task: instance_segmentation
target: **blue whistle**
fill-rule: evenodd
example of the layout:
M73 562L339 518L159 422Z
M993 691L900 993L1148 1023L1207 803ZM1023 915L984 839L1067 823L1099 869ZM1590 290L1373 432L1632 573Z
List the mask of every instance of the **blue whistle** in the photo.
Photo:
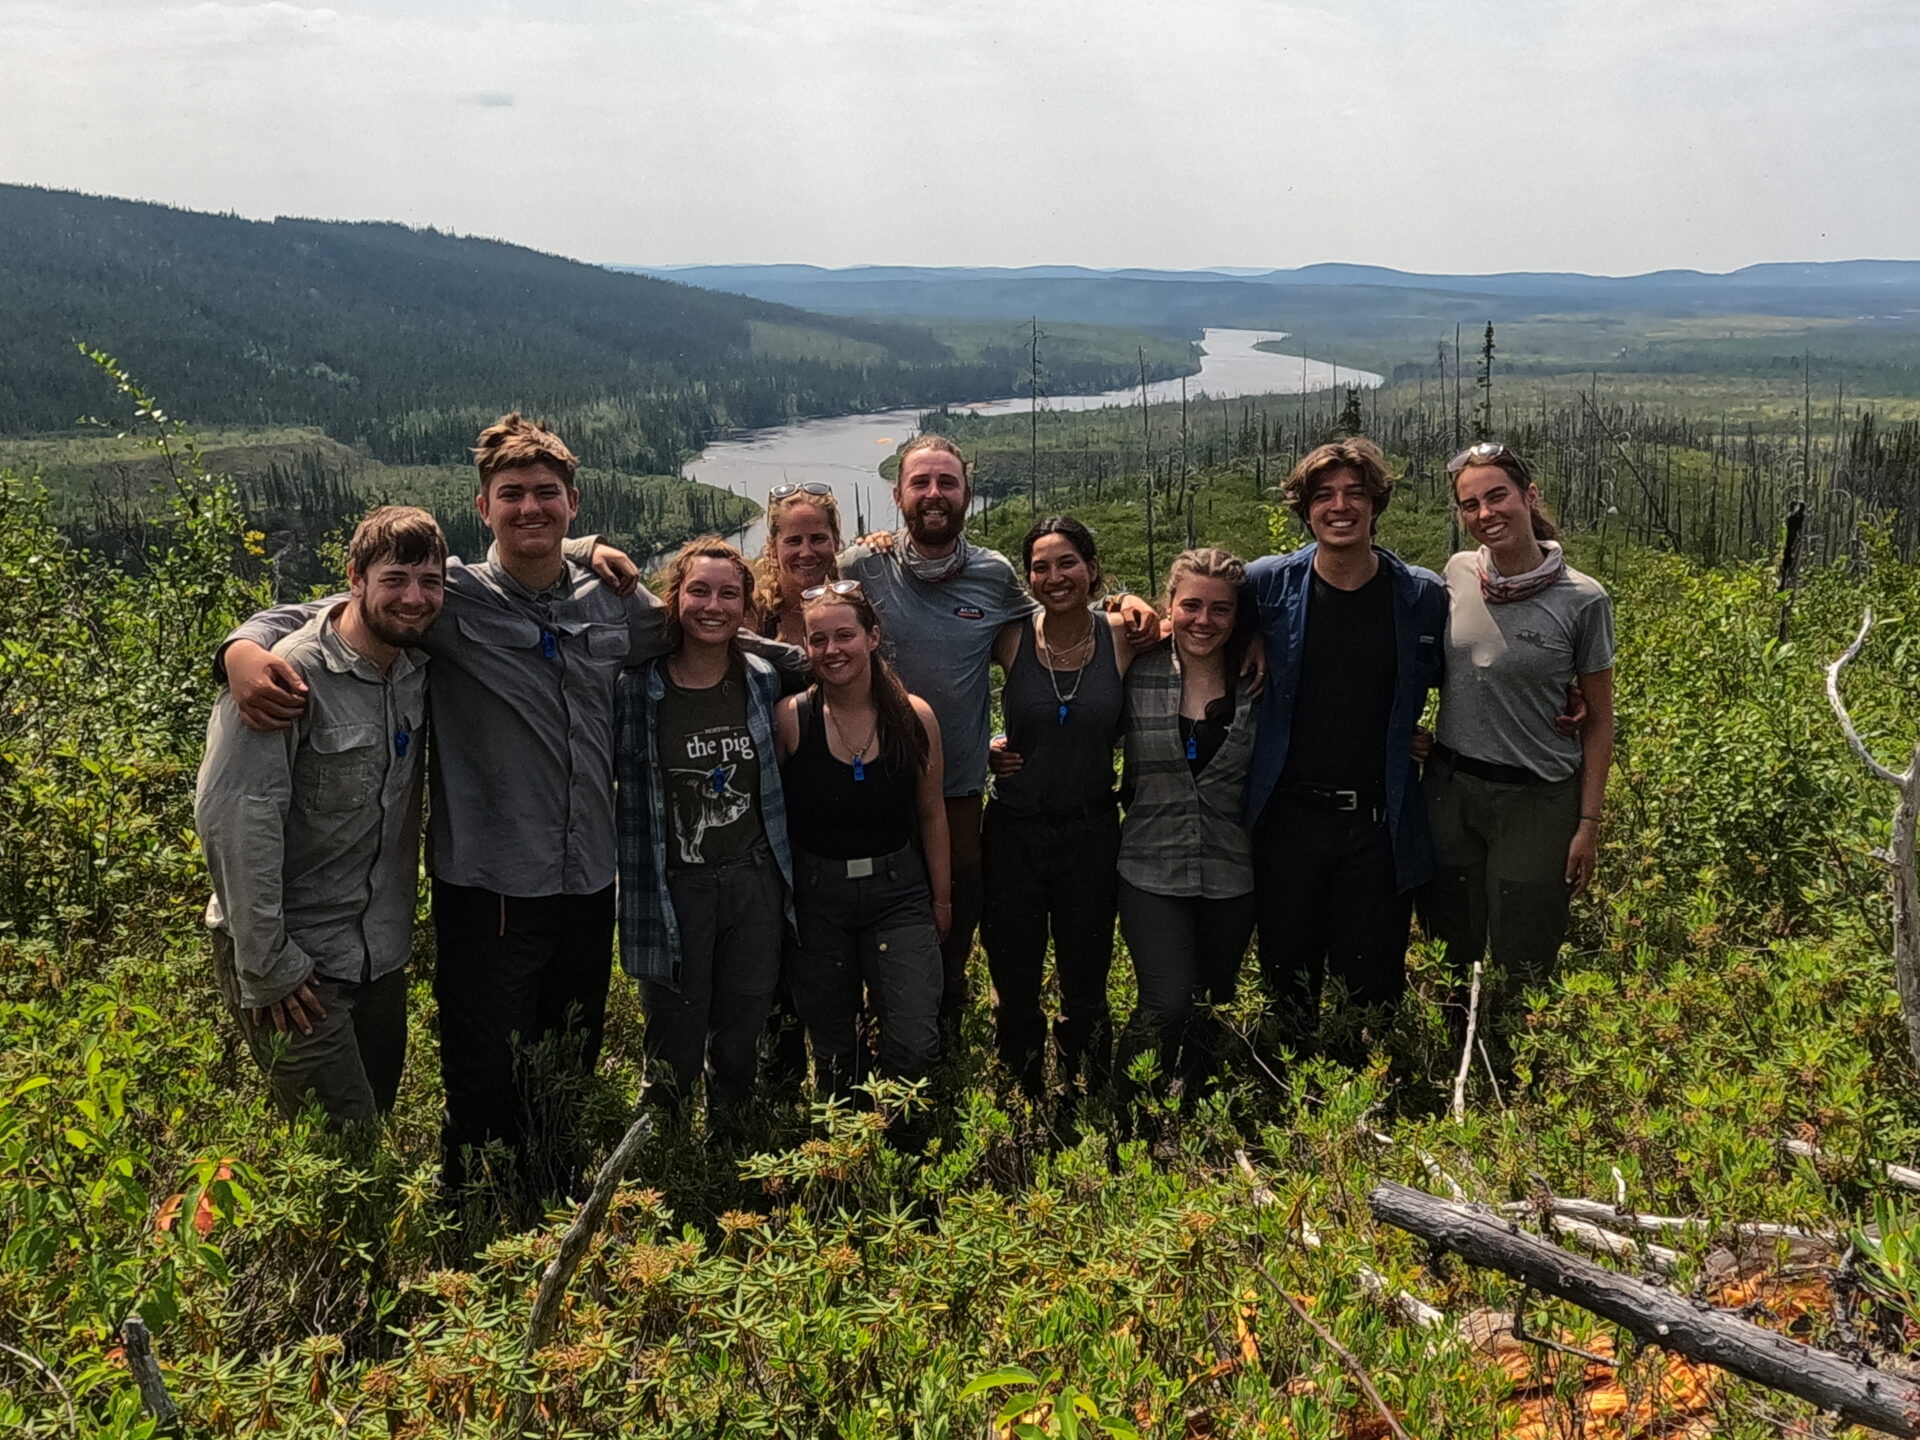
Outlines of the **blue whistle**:
M544 658L551 660L555 658L557 653L557 645L554 633L550 630L542 629L541 634L541 647Z
M1185 750L1185 758L1190 762L1197 759L1197 736L1189 736L1186 741Z
M723 767L717 767L709 773L712 787L712 792L716 797L724 793L724 787L725 773Z
M864 781L865 775L862 758L856 755L853 762L853 779L857 782Z
M407 755L411 738L410 732L403 730L397 730L394 735L394 749L396 758L404 760Z
M1058 724L1064 725L1067 720L1069 708L1068 704L1063 702L1058 705Z

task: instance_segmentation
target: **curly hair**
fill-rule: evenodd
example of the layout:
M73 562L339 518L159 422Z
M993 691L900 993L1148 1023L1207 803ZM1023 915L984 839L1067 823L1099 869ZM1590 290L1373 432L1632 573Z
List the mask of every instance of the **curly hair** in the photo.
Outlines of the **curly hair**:
M1300 522L1305 525L1312 499L1321 486L1339 471L1349 471L1359 478L1370 500L1375 519L1387 506L1393 493L1394 479L1388 471L1383 453L1374 442L1360 437L1319 445L1299 461L1281 485L1284 502Z
M676 650L680 647L683 635L679 617L680 591L693 562L702 559L715 559L728 562L735 566L741 577L744 604L743 625L754 627L757 617L753 568L741 551L718 535L706 535L686 542L674 555L660 573L658 584L665 620L665 633L669 644Z
M755 598L767 634L777 630L780 613L785 604L777 561L777 544L781 531L781 517L794 506L802 504L810 505L821 511L830 530L836 555L845 545L837 498L831 494L820 495L799 491L792 494L769 500L763 513L767 524L767 537L761 553L752 563L756 586ZM830 560L827 570L827 579L838 579L837 564Z

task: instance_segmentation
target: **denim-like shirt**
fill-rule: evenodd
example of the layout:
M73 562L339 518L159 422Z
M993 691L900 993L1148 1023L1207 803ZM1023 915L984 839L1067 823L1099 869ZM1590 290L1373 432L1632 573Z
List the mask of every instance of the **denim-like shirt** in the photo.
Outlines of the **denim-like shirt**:
M1402 894L1429 879L1434 863L1423 792L1411 756L1412 739L1429 691L1441 686L1449 599L1443 581L1431 570L1408 565L1389 551L1375 546L1375 553L1391 577L1395 631L1396 681L1388 728L1385 786L1398 889ZM1315 544L1289 554L1259 558L1248 565L1248 579L1254 589L1269 668L1246 794L1246 819L1250 828L1256 826L1286 764L1294 706L1299 694Z
M433 876L445 882L518 897L595 893L614 883L616 869L614 803L614 690L623 667L665 653L663 610L644 586L623 600L582 562L593 541L578 536L567 544L565 570L556 585L537 593L518 583L493 557L475 565L449 559L443 612L420 646L432 658L429 857ZM341 596L310 604L277 607L253 617L230 634L269 646Z
M277 654L301 667L310 687L306 711L292 728L263 734L246 729L229 694L220 695L211 717L195 795L195 819L214 892L206 922L232 937L241 1002L252 1008L276 1003L313 976L364 983L401 968L409 959L417 888L427 663L421 652L403 649L384 673L346 644L326 610L274 647Z
M682 960L680 933L668 886L666 791L657 753L655 716L665 693L665 660L656 660L621 677L618 688L617 819L619 870L618 916L622 968L633 978L679 988ZM766 838L786 887L786 919L790 930L798 930L792 902L793 873L784 800L773 730L773 712L784 686L780 669L757 654L746 654L747 726L760 760L759 806Z

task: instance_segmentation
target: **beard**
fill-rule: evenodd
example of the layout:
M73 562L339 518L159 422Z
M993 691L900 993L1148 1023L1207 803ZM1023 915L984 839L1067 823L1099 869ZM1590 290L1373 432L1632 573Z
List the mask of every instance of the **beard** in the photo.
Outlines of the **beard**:
M383 643L398 648L412 648L419 644L438 616L437 612L415 621L402 620L386 612L374 609L361 600L356 602L360 620L371 634Z
M908 534L917 545L947 544L957 538L961 531L961 510L952 503L942 498L927 498L905 511L903 517Z

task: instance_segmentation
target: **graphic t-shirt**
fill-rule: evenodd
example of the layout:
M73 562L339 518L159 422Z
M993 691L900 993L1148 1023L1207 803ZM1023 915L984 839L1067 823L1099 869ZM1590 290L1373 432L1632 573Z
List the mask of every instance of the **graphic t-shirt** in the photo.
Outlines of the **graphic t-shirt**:
M724 681L703 689L683 689L663 674L664 692L656 713L656 742L668 818L667 857L670 868L726 863L743 858L764 835L759 803L760 761L747 722L747 681L743 663L737 658Z

